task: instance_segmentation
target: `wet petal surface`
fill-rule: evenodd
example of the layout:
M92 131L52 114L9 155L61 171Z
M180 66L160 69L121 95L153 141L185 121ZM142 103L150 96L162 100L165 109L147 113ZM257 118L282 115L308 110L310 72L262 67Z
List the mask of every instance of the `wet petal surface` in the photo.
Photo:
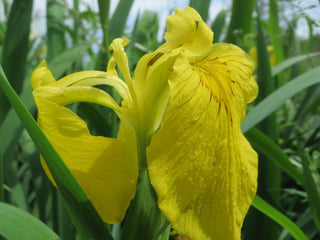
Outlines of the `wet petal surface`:
M257 155L241 133L240 126L246 111L246 103L253 100L257 93L257 87L251 76L253 69L253 64L243 51L232 45L224 44L213 45L211 52L203 56L194 58L179 57L173 68L173 72L169 79L170 91L170 98L160 127L153 137L147 152L148 165L151 182L157 193L160 208L178 233L191 239L222 239L239 240L241 225L256 192L257 178Z

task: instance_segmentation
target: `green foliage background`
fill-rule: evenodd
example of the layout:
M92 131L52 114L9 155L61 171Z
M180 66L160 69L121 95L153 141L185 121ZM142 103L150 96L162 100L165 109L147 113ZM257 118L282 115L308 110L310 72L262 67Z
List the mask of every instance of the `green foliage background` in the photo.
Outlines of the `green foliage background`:
M320 239L320 68L320 42L319 29L319 23L306 14L304 9L298 9L293 2L276 0L233 0L231 9L223 10L212 20L209 6L215 4L215 0L190 1L190 6L196 8L215 33L215 42L221 41L236 44L248 52L255 47L257 54L257 66L256 75L260 93L257 100L249 106L247 116L242 125L242 129L250 143L259 153L259 177L258 198L255 199L244 224L242 238L249 240L263 239L270 240L310 239L315 240ZM5 83L5 75L27 109L35 117L36 111L31 92L30 79L31 73L43 58L47 59L49 67L57 79L72 72L96 69L105 70L109 54L107 47L115 37L125 37L131 40L126 49L132 71L141 56L156 49L161 43L157 38L160 25L158 15L151 11L139 12L136 18L132 32L126 30L128 16L135 0L120 0L114 13L110 15L110 0L98 0L99 12L95 12L89 7L84 11L79 11L79 0L74 0L72 8L64 1L48 0L46 5L47 33L36 37L31 29L33 0L1 0L0 4L2 17L0 23L0 34L1 78ZM39 163L39 153L43 150L35 145L41 134L29 137L26 121L32 122L27 115L19 115L20 120L5 95L7 91L3 83L0 92L0 239L80 239L80 235L100 239L118 239L119 224L107 227L107 233L97 224L93 227L87 219L88 232L79 232L85 221L70 221L79 215L92 217L97 222L101 221L90 204L82 207L84 211L78 214L51 184L45 175ZM86 121L93 135L115 136L117 132L118 120L113 112L100 106L88 103L79 103L71 107ZM64 186L62 178L63 197L68 194L72 197L87 198L78 188L76 183L70 188ZM297 34L297 22L302 19L308 23L309 35L305 38L300 38ZM284 12L288 6L297 10L290 19L286 19ZM106 88L117 99L121 101L112 88ZM269 61L271 54L275 59L275 65ZM271 52L267 50L267 46L274 46ZM175 240L177 236L173 233L170 238ZM27 230L21 227L28 223ZM12 97L10 101L19 101ZM96 34L102 30L103 35Z

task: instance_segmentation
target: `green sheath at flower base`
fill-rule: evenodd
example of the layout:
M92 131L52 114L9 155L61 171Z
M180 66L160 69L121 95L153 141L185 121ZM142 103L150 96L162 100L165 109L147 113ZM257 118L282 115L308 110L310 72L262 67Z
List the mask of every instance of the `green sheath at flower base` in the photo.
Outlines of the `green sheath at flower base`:
M213 32L208 28L194 9L187 7L183 10L177 9L174 15L169 17L167 23L168 29L165 35L166 42L155 51L141 58L132 77L128 67L128 60L124 50L127 40L115 39L109 48L114 51L106 72L88 71L72 74L56 82L44 64L40 65L32 77L32 82L35 89L34 95L39 111L38 122L48 137L80 183L104 220L109 223L122 220L131 200L134 196L138 170L142 171L147 168L151 183L157 195L159 207L177 233L191 239L239 240L242 223L256 192L257 182L257 155L242 134L240 128L246 112L246 104L254 100L257 94L257 86L252 76L254 65L250 57L243 51L234 45L221 43L213 44ZM121 121L118 139L91 136L84 121L64 106L75 101L89 101L111 108L117 113ZM108 95L92 85L105 84L115 87L123 99L120 106ZM115 70L116 64L119 68L127 83L120 81ZM140 159L141 153L147 151L147 159Z

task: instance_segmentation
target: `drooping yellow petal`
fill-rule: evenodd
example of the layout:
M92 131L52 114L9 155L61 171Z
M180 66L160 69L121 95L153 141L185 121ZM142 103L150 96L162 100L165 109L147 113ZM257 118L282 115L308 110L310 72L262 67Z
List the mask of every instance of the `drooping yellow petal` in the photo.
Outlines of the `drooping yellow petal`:
M52 101L54 99L48 99L36 93L42 89L38 88L35 92L35 99L38 109L38 123L48 138L85 191L100 215L105 222L112 223L121 221L124 217L131 200L134 196L137 177L137 162L134 155L130 154L125 145L120 140L90 135L89 131L84 121L74 114L71 110ZM50 174L44 162L42 162L47 173Z
M109 94L97 88L85 86L65 87L59 87L51 86L49 87L44 87L36 89L33 93L35 98L41 97L45 98L50 101L54 102L60 105L67 105L76 102L90 102L102 105L112 109L121 116L122 111L120 107Z
M104 221L110 223L120 222L124 217L127 209L134 195L138 172L136 156L133 151L128 151L127 145L119 139L114 139L91 135L87 127L85 122L69 109L63 106L71 103L83 101L96 103L111 108L122 118L126 121L130 122L130 110L120 106L105 92L97 88L90 86L98 84L106 84L115 87L124 98L127 105L131 103L131 97L128 89L124 82L122 81L113 74L96 71L89 71L72 74L56 82L44 61L42 62L35 71L32 76L32 85L34 89L33 93L38 110L38 123L48 138L85 191ZM43 159L42 163L49 177L54 181Z
M71 74L64 77L58 81L53 78L51 73L46 64L44 59L31 76L31 82L34 89L36 89L42 86L50 86L50 88L42 88L41 91L37 91L33 94L36 94L44 96L59 104L66 105L75 102L91 102L103 105L114 110L121 119L129 125L134 125L136 121L136 114L133 110L133 99L126 83L119 78L111 69L110 72L94 71L84 71ZM95 85L106 85L114 87L123 100L122 106L120 107L109 94L97 88L93 87ZM110 70L113 66L109 66ZM49 81L45 79L49 77ZM113 61L111 65L115 64Z
M118 92L122 98L126 101L130 102L131 98L129 90L126 84L119 78L114 74L101 71L84 71L71 74L57 81L53 77L51 72L48 68L45 60L43 60L38 66L31 76L31 84L34 90L35 89L41 86L49 86L47 85L58 87L84 86L104 85L108 85L114 87Z
M154 135L147 151L148 168L151 182L157 194L159 207L171 223L174 229L180 234L191 239L212 240L226 239L231 240L239 240L242 223L255 194L257 183L257 155L241 133L240 126L244 116L247 102L252 101L257 93L257 87L251 76L253 69L253 64L243 51L233 45L223 44L214 44L210 52L200 57L178 57L169 80L170 90L170 98L159 129Z
M200 52L204 52L210 49L211 45L213 41L213 32L209 28L203 21L198 13L194 9L190 7L186 7L184 10L176 9L174 15L168 17L168 21L166 23L168 29L164 37L167 41L167 42L173 49L181 46L181 45L191 51Z

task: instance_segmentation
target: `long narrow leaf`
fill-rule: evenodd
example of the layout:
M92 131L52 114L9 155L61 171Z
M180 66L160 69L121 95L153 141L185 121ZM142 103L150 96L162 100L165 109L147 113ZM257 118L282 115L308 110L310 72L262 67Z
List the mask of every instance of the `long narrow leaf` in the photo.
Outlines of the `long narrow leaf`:
M267 156L269 160L270 160L276 165L282 169L297 182L302 185L304 184L304 180L302 172L294 165L291 163L287 155L283 152L281 148L276 145L271 139L259 130L256 128L252 128L245 133L246 137L253 146L255 148Z
M265 98L272 93L275 89L275 84L274 80L271 75L271 71L270 66L269 59L265 37L261 23L260 17L258 17L257 22L258 33L257 38L258 63L258 69L257 73L259 89L258 102ZM274 140L278 137L278 129L276 117L275 113L270 115L263 120L260 126L261 130L267 135Z
M287 68L293 66L293 65L303 61L311 58L320 56L320 52L314 52L316 53L311 53L297 56L287 59L280 63L272 67L272 75L275 76L282 71Z
M208 0L201 0L203 1L195 0L190 0L189 2L189 6L192 7L197 10L204 21L206 22L208 18L209 9L210 3L212 1Z
M4 201L4 168L3 161L2 152L0 148L0 202Z
M260 101L272 93L275 89L275 83L274 79L271 75L271 71L265 34L262 27L259 10L258 9L257 28L257 49L258 61L257 80L259 87L259 93L256 101ZM272 191L272 190L281 188L281 175L280 168L272 162L268 161L266 155L260 153L259 158L258 173L259 171L258 186L258 194L262 195L265 199L267 201L271 203L276 207L280 207L280 191ZM265 233L260 238L260 240L278 239L280 231L279 226L263 215L256 213L257 215L255 219L251 219L251 223L246 230L253 231L256 236L254 237L249 237L248 240L255 240L257 235L258 237L261 231ZM271 114L260 123L259 128L266 136L275 141L279 137L278 126L276 117L276 113Z
M253 201L252 204L253 207L260 211L286 229L287 229L296 240L308 240L308 239L302 231L288 218L280 212L274 208L258 196L256 196Z
M214 40L215 42L219 42L219 40L222 34L223 29L225 26L226 19L227 13L230 11L226 10L221 10L215 19L211 26L211 28L214 33Z
M251 127L255 126L277 109L285 103L285 102L296 94L300 92L304 89L320 82L320 66L311 70L306 73L302 74L274 92L267 97L254 107L251 110L246 116L241 126L242 131L244 132L248 131Z
M109 34L110 38L111 38L121 37L122 33L123 33L128 16L131 9L132 3L133 5L134 0L120 0L114 13L110 21L109 28ZM111 39L109 39L109 40L110 41Z
M276 63L279 63L283 61L284 56L283 49L282 36L280 27L279 22L279 18L278 13L279 15L278 6L278 0L269 0L269 27L268 25L269 32L271 39L272 44L274 49L274 53L276 58Z
M52 73L56 78L60 78L76 61L80 59L84 51L91 47L91 42L87 43L80 44L72 48L68 49L56 56L48 63L48 67L51 69Z
M252 15L254 7L254 1L252 0L233 0L232 5L232 12L231 19L227 32L226 41L228 42L235 43L240 41L244 35L249 33L251 29L252 17Z
M314 221L319 231L320 231L320 196L315 182L312 176L312 174L309 168L308 160L306 154L303 150L300 143L299 145L298 143L299 152L301 157L304 175L305 181L305 188L308 196L308 200L310 208L311 209Z
M64 10L65 10L63 6L59 1L55 0L47 0L47 46L48 50L47 55L47 61L50 63L53 58L54 58L65 50L66 46L65 35L64 37L65 32L64 21Z
M107 47L107 44L109 44L108 29L109 18L110 0L98 0L99 8L100 21L102 26L104 38L104 39L103 43L106 45L103 47Z
M90 201L85 193L79 184L65 164L39 127L33 118L22 103L10 85L1 67L0 68L0 87L6 95L11 104L42 155L46 161L46 162L63 197L70 214L80 234L86 239L113 239L108 233L103 222Z
M102 27L103 33L103 38L102 47L99 53L96 64L96 69L104 71L106 70L110 52L107 49L109 45L111 40L109 34L109 16L110 4L110 0L98 0L99 8L100 22Z
M30 214L20 209L5 203L0 203L0 239L2 235L6 239L11 239L36 240L41 239L52 240L56 240L60 239L50 228L36 218Z
M26 65L30 27L32 8L33 0L15 0L12 5L8 20L7 28L2 48L1 63L4 71L10 80L13 87L19 94L22 88ZM0 89L0 126L4 119L10 107L10 106L2 91Z

